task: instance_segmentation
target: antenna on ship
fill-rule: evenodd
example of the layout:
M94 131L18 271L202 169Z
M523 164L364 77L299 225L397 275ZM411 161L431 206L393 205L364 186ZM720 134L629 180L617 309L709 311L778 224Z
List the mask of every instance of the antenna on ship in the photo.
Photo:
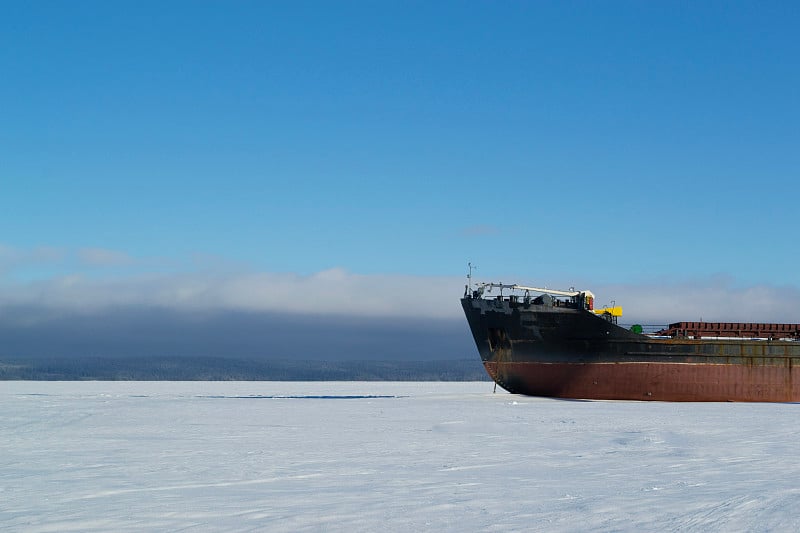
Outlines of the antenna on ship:
M477 270L477 267L472 265L471 262L468 262L468 266L469 270L467 278L468 278L468 288L470 292L472 291L471 287L472 273L473 270Z

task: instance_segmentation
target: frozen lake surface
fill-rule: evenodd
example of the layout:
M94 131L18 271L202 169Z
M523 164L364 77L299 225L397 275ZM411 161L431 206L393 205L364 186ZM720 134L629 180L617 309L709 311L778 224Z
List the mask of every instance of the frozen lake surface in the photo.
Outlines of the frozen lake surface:
M800 531L800 404L715 404L563 401L494 394L491 383L271 382L0 382L0 529L15 531L523 531Z

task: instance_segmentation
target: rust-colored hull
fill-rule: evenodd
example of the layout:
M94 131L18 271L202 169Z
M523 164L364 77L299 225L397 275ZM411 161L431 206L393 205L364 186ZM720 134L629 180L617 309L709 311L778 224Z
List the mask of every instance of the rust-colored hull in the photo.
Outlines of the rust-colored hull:
M695 401L800 402L800 341L786 338L774 339L715 338L711 339L653 337L632 332L581 308L561 306L550 306L501 298L489 299L464 297L462 304L485 369L495 382L510 392L538 396L581 399Z
M642 363L537 363L533 362L511 363L483 362L488 374L501 386L512 392L535 396L581 399L686 401L800 402L800 368L788 366L749 366L738 364Z

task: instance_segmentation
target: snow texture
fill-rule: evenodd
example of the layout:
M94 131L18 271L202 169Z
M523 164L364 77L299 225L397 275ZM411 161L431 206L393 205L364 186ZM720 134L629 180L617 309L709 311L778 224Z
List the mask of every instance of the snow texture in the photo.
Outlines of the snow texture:
M286 382L5 382L0 385L0 529L10 531L549 531L800 531L800 463L797 459L798 404L770 404L565 401L513 396L484 383Z

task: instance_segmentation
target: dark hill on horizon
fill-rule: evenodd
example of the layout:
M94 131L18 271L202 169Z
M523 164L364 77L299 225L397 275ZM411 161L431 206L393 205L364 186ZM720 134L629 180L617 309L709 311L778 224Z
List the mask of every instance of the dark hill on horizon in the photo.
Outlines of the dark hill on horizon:
M204 357L36 357L24 359L0 357L0 380L38 380L61 381L87 380L174 381L485 381L489 380L478 358L465 360L407 361L376 361L262 360Z

